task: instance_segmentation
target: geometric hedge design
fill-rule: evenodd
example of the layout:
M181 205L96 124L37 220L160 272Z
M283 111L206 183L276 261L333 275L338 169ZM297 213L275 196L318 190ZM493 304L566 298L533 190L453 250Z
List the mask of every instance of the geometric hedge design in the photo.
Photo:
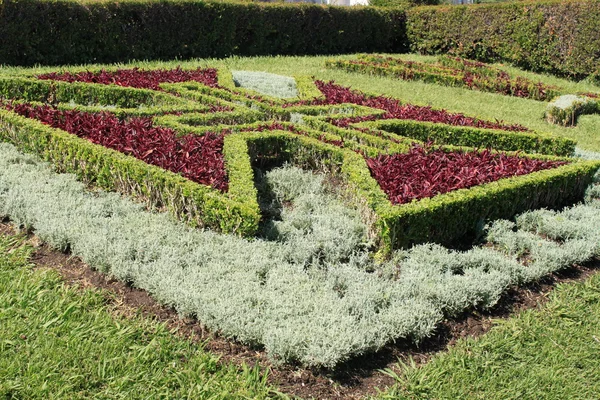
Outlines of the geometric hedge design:
M531 208L556 206L571 203L582 197L585 188L591 181L598 163L577 161L563 158L573 153L575 143L571 140L531 131L519 125L510 125L403 103L396 99L370 95L306 77L296 77L300 98L289 101L262 95L235 86L229 71L212 69L140 71L136 70L104 71L0 78L0 95L4 106L0 111L0 137L51 162L61 171L75 172L82 179L97 186L134 195L154 206L163 207L189 223L250 237L256 232L261 217L254 182L253 167L289 162L305 168L325 171L341 178L340 194L363 212L383 252L425 241L449 242L471 232L488 219L507 218ZM409 152L414 145L432 143L445 151L484 149L526 153L529 158L570 162L559 167L508 178L399 205L393 205L370 173L366 158ZM139 140L144 150L138 153L121 142L144 131L153 140L168 138L172 151L191 159L204 142L197 138L211 138L215 151L195 158L210 174L223 168L226 182L220 185L186 178L185 160L171 168L164 159L155 155L163 148L149 146L147 137ZM76 133L89 114L95 115L92 130L108 121L106 131L95 131L94 140ZM111 148L104 142L108 134L123 138ZM30 118L34 109L48 124ZM217 161L205 162L208 156ZM145 159L157 159L149 164Z

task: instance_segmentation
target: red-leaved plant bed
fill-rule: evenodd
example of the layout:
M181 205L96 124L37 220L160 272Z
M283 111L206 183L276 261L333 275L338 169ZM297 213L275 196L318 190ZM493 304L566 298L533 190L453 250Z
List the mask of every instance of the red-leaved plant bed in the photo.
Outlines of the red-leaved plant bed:
M107 112L95 113L87 113L76 110L59 110L48 105L36 106L25 103L19 104L7 104L6 108L20 115L40 121L54 128L58 128L101 145L135 157L148 163L182 175L195 182L211 186L223 192L228 190L228 182L222 153L223 145L223 136L209 133L202 136L192 135L178 137L172 129L161 127L154 127L151 118L133 118L123 121L119 120L115 115Z
M387 73L404 80L425 79L451 86L461 85L470 89L539 100L548 100L557 94L558 87L530 80L520 76L513 79L508 73L489 65L456 57L442 57L441 62L435 64L401 60L393 57L379 57L375 56L366 60L352 60L344 61L340 69L354 70L351 66L356 66L364 72ZM455 78L448 81L449 76Z
M393 204L402 204L421 199L431 197L458 189L467 188L495 181L504 178L528 174L536 171L558 167L568 163L561 161L546 161L490 152L490 150L466 152L446 152L440 149L432 150L415 144L407 154L384 155L366 159L372 175Z
M142 70L136 67L129 69L120 69L113 72L109 72L104 70L95 73L89 71L73 74L69 72L57 73L56 72L38 75L36 78L46 80L56 80L70 82L80 82L106 84L114 84L120 86L156 90L160 90L159 83L178 83L190 81L195 81L211 87L218 87L217 70L212 68L191 70L184 70L179 67L172 69Z
M460 113L450 113L444 110L437 110L427 106L417 106L409 104L402 104L399 100L383 96L368 96L360 92L338 85L331 81L327 83L317 80L315 84L325 97L325 100L317 100L311 104L318 105L327 104L331 105L348 103L380 109L387 112L382 116L362 116L328 120L339 127L346 127L350 124L367 121L386 119L401 119L432 122L460 126L467 126L479 128L496 129L508 131L529 131L526 127L519 125L506 125L498 121L494 122L481 120L476 118L466 116Z

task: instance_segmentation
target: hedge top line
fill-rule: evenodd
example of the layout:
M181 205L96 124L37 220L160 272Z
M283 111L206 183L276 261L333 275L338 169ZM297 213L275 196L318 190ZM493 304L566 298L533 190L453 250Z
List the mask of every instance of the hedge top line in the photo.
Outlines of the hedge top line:
M307 54L324 54L352 52L371 49L382 51L394 51L404 46L404 10L389 10L367 7L358 8L295 4L250 4L244 3L167 0L163 1L93 2L29 0L4 1L0 6L0 36L4 39L0 47L0 63L12 65L49 65L123 62L127 60L160 60L223 57L232 55Z
M600 29L600 12L597 0L549 0L467 6L395 8L326 6L310 4L267 4L182 0L147 1L141 0L127 0L123 2L78 0L4 0L0 5L0 63L10 65L45 65L109 63L137 60L158 60L224 57L232 55L298 55L337 54L361 52L405 52L410 49L423 53L450 53L472 59L506 61L526 69L580 78L597 72L600 66L600 39L593 35Z
M350 7L328 4L304 3L281 3L259 2L240 0L229 0L225 1L213 0L162 0L159 2L148 2L148 0L124 0L117 2L113 0L4 0L0 4L5 3L33 2L48 3L55 3L78 4L89 6L100 5L110 5L116 7L129 4L153 5L158 5L171 3L176 4L206 4L229 5L242 5L246 7L267 8L308 8L335 9L352 10L356 11L368 9L383 10L389 10L389 7L367 6L358 5ZM507 3L497 3L463 4L451 5L447 4L435 5L417 5L407 2L405 6L394 7L398 9L433 9L442 11L453 10L459 7L480 8L504 6L521 6L547 4L552 5L570 3L594 2L598 0L518 0Z
M558 5L586 3L593 3L599 0L516 0L516 1L496 3L483 3L463 4L449 5L451 4L431 5L423 5L410 8L422 10L432 9L438 11L451 11L460 8L471 8L475 9L505 7L528 7L542 5ZM77 0L62 0L65 1L79 1ZM172 1L174 0L167 0Z

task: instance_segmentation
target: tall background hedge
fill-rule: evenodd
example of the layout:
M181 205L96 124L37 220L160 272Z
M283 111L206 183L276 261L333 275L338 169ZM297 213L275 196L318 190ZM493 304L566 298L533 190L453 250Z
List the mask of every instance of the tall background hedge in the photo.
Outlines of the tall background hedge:
M412 51L429 54L448 52L463 57L485 61L504 61L526 69L576 78L581 78L596 71L600 65L600 1L596 0L576 1L531 1L465 6L423 7L407 10L407 33Z
M302 55L362 52L403 52L409 49L426 54L449 53L484 61L505 61L529 70L579 78L598 71L600 64L600 0L533 1L474 5L403 8L399 7L334 7L306 4L241 3L188 0L0 0L0 64L14 65L99 63L120 62L136 59L164 59L202 57L223 57L231 55ZM396 0L372 0L383 5ZM431 0L407 0L407 4Z
M328 7L306 4L270 4L175 0L148 1L142 0L109 1L105 0L0 0L0 64L22 65L45 64L109 63L137 59L164 59L202 57L223 57L235 54L240 55L292 54L297 55L346 53L368 51L403 51L406 45L404 15L402 9L386 10L370 7Z

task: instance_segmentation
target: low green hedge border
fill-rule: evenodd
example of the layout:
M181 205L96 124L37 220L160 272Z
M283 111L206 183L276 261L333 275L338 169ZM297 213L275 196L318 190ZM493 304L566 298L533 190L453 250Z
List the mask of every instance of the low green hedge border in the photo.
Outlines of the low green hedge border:
M76 104L81 111L96 112L108 110L121 117L130 116L147 116L175 112L206 112L209 108L196 102L167 93L143 89L137 89L112 85L95 84L75 82L69 83L60 81L40 80L33 77L9 77L1 76L0 81L0 98L55 104L63 103L63 105Z
M251 236L257 231L260 214L253 179L253 174L245 142L234 136L226 137L223 150L229 181L229 192L224 194L207 186L195 183L179 175L145 163L135 158L95 144L64 131L46 126L40 122L16 115L4 110L0 110L0 139L10 142L24 151L36 154L50 162L60 171L74 173L84 181L106 189L133 195L156 207L164 207L181 219L195 226L205 226L228 233L233 233L244 236Z
M376 206L376 212L379 217L378 225L381 230L381 237L384 242L383 249L409 247L415 244L431 241L443 244L451 244L461 237L481 230L488 221L504 218L511 218L518 213L539 208L556 208L572 204L583 199L586 187L592 183L594 175L600 166L600 162L577 162L554 169L535 172L527 175L504 179L494 182L466 189L457 190L446 194L400 206L393 206L382 204Z
M37 153L63 171L75 172L86 181L108 189L133 194L146 200L152 205L165 207L182 219L194 224L250 237L256 232L261 217L254 185L252 165L257 163L290 161L304 168L325 170L340 177L346 184L342 194L360 210L370 225L373 236L378 238L381 254L388 254L390 250L427 241L447 243L474 231L487 219L507 218L519 212L538 207L556 207L579 199L600 164L593 162L574 162L567 166L466 189L399 206L392 205L371 174L361 153L368 156L406 152L412 142L435 140L442 144L565 155L570 155L574 149L574 141L540 134L506 132L403 120L385 120L355 124L356 129L341 128L327 122L325 118L373 114L380 111L351 105L282 107L283 100L263 97L249 98L244 94L255 94L239 88L233 93L192 82L162 85L166 93L110 86L60 83L21 78L11 82L0 79L0 94L35 101L85 101L93 108L113 101L127 107L136 106L135 101L126 99L128 94L149 106L186 107L193 105L201 110L211 105L230 106L231 112L209 113L188 112L182 115L164 115L156 117L156 123L176 128L179 133L201 134L228 129L234 134L226 135L223 152L230 184L228 193L224 194L133 158L8 112L0 111L0 135L26 151ZM262 124L277 120L283 129L292 125L289 121L294 113L301 113L304 124L294 124L298 133L276 130L259 133ZM300 95L306 97L315 93L316 86L305 79L300 86ZM230 87L226 77L220 76L221 87ZM344 142L343 148L326 143ZM66 108L72 104L58 103Z
M191 99L208 104L213 104L222 97L221 103L234 108L234 112L219 114L190 114L182 116L168 115L157 119L158 123L177 129L181 132L201 134L214 128L206 126L245 124L272 119L283 121L290 121L292 114L302 114L302 122L311 128L336 135L348 142L355 142L391 152L398 152L407 149L407 145L415 141L434 141L438 144L475 147L488 147L499 150L515 151L519 150L529 153L551 154L562 156L569 156L573 154L576 141L539 132L517 132L456 126L409 120L385 120L355 124L359 128L370 128L366 133L356 129L339 128L325 121L323 117L361 116L383 114L383 111L349 104L344 104L333 106L317 106L305 105L282 108L283 101L279 99L269 99L265 102L230 93L223 90L210 88L195 82L182 84L164 85L172 93L176 93L185 99ZM302 86L301 93L315 93L316 87L305 82ZM330 114L336 109L350 114Z
M450 244L467 235L473 234L482 229L487 221L512 217L521 212L542 207L555 208L571 204L584 198L585 191L600 166L600 161L579 161L567 158L571 163L557 168L535 172L527 175L508 178L467 189L463 189L402 205L393 205L371 175L365 159L355 152L327 144L314 139L281 131L269 133L247 134L253 160L258 160L263 153L301 167L326 171L342 178L347 188L339 190L371 223L370 231L379 241L379 251L384 257L393 249L410 247L416 244L427 242ZM565 159L549 156L527 156L545 159Z
M575 140L538 132L516 132L460 126L456 126L427 122L418 122L407 120L380 120L382 121L364 122L357 126L379 129L424 142L432 141L438 144L444 144L482 148L482 147L508 151L522 151L526 153L533 153L563 156L569 156L574 153L576 144Z

